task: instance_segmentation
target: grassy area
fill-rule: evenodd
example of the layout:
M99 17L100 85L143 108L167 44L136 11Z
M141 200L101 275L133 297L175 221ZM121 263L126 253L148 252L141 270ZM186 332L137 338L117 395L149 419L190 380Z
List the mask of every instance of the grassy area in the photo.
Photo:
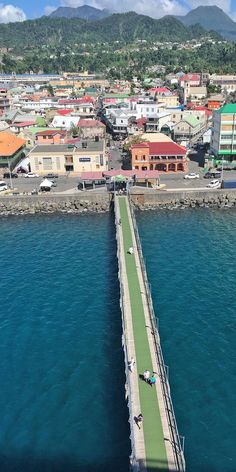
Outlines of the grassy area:
M127 254L129 247L133 246L132 239L131 230L128 217L126 197L120 197L119 200L120 213L122 225L126 268L131 305L133 329L135 341L136 365L138 374L142 374L147 369L152 372L152 364L144 313L140 287L135 261L134 255ZM143 425L146 455L148 471L164 471L168 470L168 465L165 445L156 389L150 386L143 381L139 379L139 389L141 408L141 412L144 418ZM135 412L138 415L140 411Z

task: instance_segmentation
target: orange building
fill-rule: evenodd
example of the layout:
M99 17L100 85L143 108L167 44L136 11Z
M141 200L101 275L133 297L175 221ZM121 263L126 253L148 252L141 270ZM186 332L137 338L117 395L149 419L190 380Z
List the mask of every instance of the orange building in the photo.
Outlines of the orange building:
M37 144L63 144L66 136L67 135L66 131L60 130L46 130L36 133L36 138Z
M2 131L0 134L0 169L5 169L9 167L9 165L12 170L22 158L25 157L24 151L25 147L25 140L9 132Z
M186 172L187 159L186 156L186 148L179 145L172 141L168 142L147 142L136 144L131 147L132 161L132 169L145 171L146 170L157 170L161 172Z
M212 98L208 98L207 105L209 110L216 110L222 107L222 106L224 102L224 98L220 96L213 96Z

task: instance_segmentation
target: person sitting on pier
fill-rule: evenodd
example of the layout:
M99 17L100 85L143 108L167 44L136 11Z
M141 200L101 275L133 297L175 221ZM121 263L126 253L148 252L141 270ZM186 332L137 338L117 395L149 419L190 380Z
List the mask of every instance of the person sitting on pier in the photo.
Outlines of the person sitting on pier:
M150 381L150 385L152 386L156 384L156 378L153 371Z
M132 248L131 246L128 250L129 255L130 254L133 254L134 252L133 246Z

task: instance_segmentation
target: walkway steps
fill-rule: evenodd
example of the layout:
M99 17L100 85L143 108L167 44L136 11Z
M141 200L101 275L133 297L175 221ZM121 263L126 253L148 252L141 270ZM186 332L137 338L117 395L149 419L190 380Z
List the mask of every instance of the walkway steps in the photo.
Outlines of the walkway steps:
M119 275L121 291L121 302L123 329L123 339L126 367L128 404L130 413L131 442L132 446L131 465L132 470L145 472L184 471L185 467L184 460L180 445L175 419L173 421L174 414L169 391L169 386L166 376L161 351L158 334L154 325L147 292L146 273L144 268L132 212L127 197L115 197L115 207L119 271ZM138 377L147 369L158 373L156 386L152 387ZM129 372L127 365L132 356L135 358L136 363L133 373ZM144 418L140 430L133 419L141 413ZM134 254L127 253L130 247L134 247Z

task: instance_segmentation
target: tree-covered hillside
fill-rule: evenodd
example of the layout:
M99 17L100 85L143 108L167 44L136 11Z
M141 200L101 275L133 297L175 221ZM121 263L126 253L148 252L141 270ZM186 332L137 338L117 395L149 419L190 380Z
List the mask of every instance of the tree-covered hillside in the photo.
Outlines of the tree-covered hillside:
M43 17L36 20L31 20L19 23L0 24L0 42L1 46L10 47L20 51L28 48L32 48L45 45L64 45L87 42L91 42L95 43L99 42L122 41L131 42L138 39L146 40L175 41L185 41L192 38L194 33L192 27L189 28L181 23L178 19L168 16L158 20L132 12L124 14L115 14L98 21L88 21L77 18L68 19L64 18L57 18Z

